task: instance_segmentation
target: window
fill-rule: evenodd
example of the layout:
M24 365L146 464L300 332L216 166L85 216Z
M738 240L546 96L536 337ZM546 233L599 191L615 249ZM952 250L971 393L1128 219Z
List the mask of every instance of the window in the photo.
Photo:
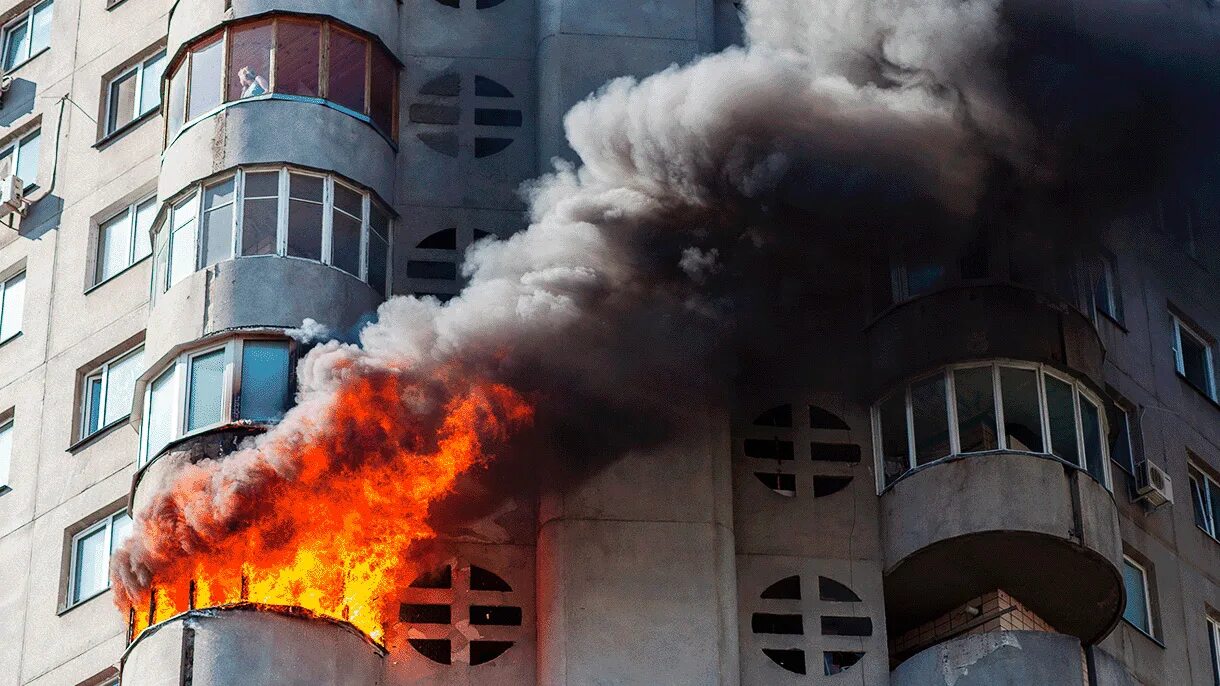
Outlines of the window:
M1220 624L1214 619L1208 616L1206 624L1211 664L1212 665L1213 683L1216 686L1220 686Z
M147 386L145 395L140 464L146 464L171 442L185 436L237 421L268 423L280 420L292 402L292 349L289 341L267 338L234 339L202 350L186 353L173 362Z
M50 41L50 27L52 16L52 1L48 0L35 6L29 11L23 13L3 28L3 71L10 71L49 47Z
M1126 602L1123 614L1125 620L1149 636L1153 635L1153 631L1149 585L1145 567L1135 562L1128 557L1124 557L1123 566L1123 579Z
M1135 476L1136 452L1139 446L1138 415L1134 408L1126 400L1116 399L1107 408L1107 421L1109 429L1110 453L1111 459L1123 469L1129 475Z
M1217 481L1192 464L1188 468L1188 477L1195 522L1197 526L1210 536L1220 539L1220 530L1217 519L1217 509L1220 505L1220 486Z
M1174 315L1173 320L1173 350L1175 357L1175 365L1177 373L1187 380L1190 384L1213 400L1217 399L1213 361L1213 353L1209 339L1193 329Z
M1101 402L1086 386L1042 365L1009 363L963 364L938 371L884 397L873 409L875 439L884 487L908 471L953 455L1000 450L1049 454L1085 470L1100 483L1109 488L1108 455L1109 449Z
M106 281L150 255L152 251L150 233L157 211L156 197L151 197L125 208L118 214L99 224L97 251L94 280L95 285Z
M27 190L35 186L39 163L40 141L40 130L36 130L0 150L0 180L11 174L15 174L20 179Z
M383 297L388 291L390 215L367 191L361 191L332 176L308 173L286 168L241 170L215 181L195 187L173 204L173 209L156 232L157 259L154 268L155 292L162 292L192 272L233 257L236 245L238 257L276 255L305 259L331 265L371 284ZM202 227L197 237L196 224Z
M160 101L160 84L166 62L166 53L162 51L156 55L143 61L121 73L110 81L107 91L108 100L105 133L109 135L136 119L158 108Z
M172 139L189 120L206 114L223 103L264 96L324 101L353 116L369 122L388 137L395 138L398 64L378 42L332 21L309 17L279 17L241 22L204 37L171 67L167 129L168 137Z
M120 511L89 527L72 538L68 602L69 607L76 605L100 594L110 588L109 571L111 555L131 533L132 523L126 511Z
M14 421L10 419L0 425L0 493L2 493L10 488L11 478L11 459Z
M1122 302L1117 275L1113 259L1108 256L1102 256L1097 259L1095 266L1093 299L1095 308L1116 322L1123 322Z
M86 376L82 391L82 417L79 437L83 439L127 417L131 412L135 383L142 371L143 351L142 346L106 363Z
M7 341L21 333L24 304L25 274L23 271L0 284L0 343Z

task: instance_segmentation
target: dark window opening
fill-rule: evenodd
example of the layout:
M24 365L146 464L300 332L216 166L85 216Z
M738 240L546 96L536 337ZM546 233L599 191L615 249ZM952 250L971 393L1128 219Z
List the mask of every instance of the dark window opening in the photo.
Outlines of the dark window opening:
M410 585L411 588L430 589L447 589L452 588L452 568L447 565L443 567L423 574L416 578Z
M760 597L764 599L797 600L801 599L800 575L795 575L787 577L776 582L763 591Z
M493 235L493 234L487 231L482 230L478 229L473 229L473 241L476 242L489 237Z
M865 637L871 636L873 632L871 619L866 617L825 616L821 618L822 635Z
M794 460L793 442L774 439L744 439L744 454L748 457L775 460Z
M824 601L837 602L861 602L860 597L846 585L827 577L819 576L819 598Z
M513 642L509 641L498 641L474 640L470 642L470 663L472 667L490 662L504 653L513 646Z
M850 430L850 426L846 422L836 415L822 408L815 406L809 406L809 415L810 427L815 429L832 430Z
M417 138L431 149L443 155L450 157L457 157L459 150L459 141L456 133L450 132L434 133L436 132L426 132L417 134Z
M803 635L803 620L802 615L762 613L753 613L751 625L753 632L757 634Z
M411 122L425 124L455 125L459 123L460 111L457 107L446 105L420 104L413 104L409 109L409 118Z
M475 95L485 97L508 98L514 97L511 91L501 84L491 79L481 76L475 75Z
M451 665L451 645L449 640L445 639L413 639L408 639L409 643L415 650L428 659L443 665Z
M806 674L805 654L803 650L795 649L782 650L776 649L769 649L763 648L763 653L776 664L788 671L802 675Z
M401 604L399 616L401 621L414 624L449 624L451 620L450 606L442 604Z
M470 586L471 590L480 591L511 592L512 588L507 582L497 575L482 568L475 566L471 566Z
M851 444L834 444L814 442L810 444L812 461L844 463L853 464L860 462L862 452L859 445Z
M456 73L445 73L425 83L420 89L419 94L426 95L452 97L460 95L461 83L460 75Z
M457 246L457 233L456 228L449 228L434 233L428 236L418 243L416 247L422 249L456 250Z
M452 262L446 262L426 260L409 260L407 267L407 276L413 278L447 280L457 280L457 265Z
M796 479L794 474L756 472L755 475L763 485L780 495L787 497L792 497L796 495Z
M478 137L475 140L475 158L481 158L488 157L503 151L514 141L512 139L502 138Z
M792 405L782 405L770 409L762 413L754 420L753 424L757 426L784 427L791 427L793 423L792 418Z
M483 126L512 127L522 127L523 117L522 112L517 110L486 108L477 108L475 111L475 124Z
M827 651L823 653L824 659L824 674L828 676L840 673L845 671L859 662L865 653L857 652L835 651Z
M470 621L471 625L516 626L520 626L522 622L522 611L520 607L472 605L469 609Z
M491 8L500 5L507 0L477 0L476 5L476 9L482 10Z
M820 476L815 476L813 480L813 490L815 498L826 497L844 490L852 481L854 477Z

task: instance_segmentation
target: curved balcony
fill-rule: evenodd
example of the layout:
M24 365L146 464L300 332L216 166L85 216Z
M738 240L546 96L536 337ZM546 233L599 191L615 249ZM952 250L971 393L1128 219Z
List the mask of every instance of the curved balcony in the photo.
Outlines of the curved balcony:
M300 611L247 604L186 612L146 630L130 645L122 660L121 683L150 685L192 683L204 686L239 684L246 686L274 686L287 683L365 686L384 683L384 651L347 623L317 617Z
M892 672L890 683L894 686L951 686L970 675L960 683L982 684L1037 684L1041 686L1079 686L1086 682L1084 676L1086 669L1080 641L1074 637L1058 634L1029 631L998 631L958 637L928 648L906 660Z
M972 598L1000 588L1022 602L1058 631L1090 644L1110 632L1122 611L1121 546L1116 508L1111 493L1080 470L1050 456L999 452L948 459L914 472L890 487L881 497L882 542L888 629L893 636L935 619Z
M1097 387L1101 387L1104 348L1091 321L1075 307L1056 298L1017 285L998 283L982 285L965 285L938 291L904 302L888 310L870 326L866 334L871 363L867 389L874 395L898 382L931 368L953 362L990 358L1011 358L1052 365L1088 379Z

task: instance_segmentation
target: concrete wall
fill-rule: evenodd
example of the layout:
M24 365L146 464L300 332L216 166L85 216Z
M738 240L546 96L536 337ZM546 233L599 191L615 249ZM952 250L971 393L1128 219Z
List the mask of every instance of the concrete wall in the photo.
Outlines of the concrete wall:
M967 636L951 640L920 652L897 667L891 680L892 686L1023 686L1033 684L1041 686L1078 686L1085 682L1085 667L1080 642L1073 637L1056 634L1024 631L1003 631Z

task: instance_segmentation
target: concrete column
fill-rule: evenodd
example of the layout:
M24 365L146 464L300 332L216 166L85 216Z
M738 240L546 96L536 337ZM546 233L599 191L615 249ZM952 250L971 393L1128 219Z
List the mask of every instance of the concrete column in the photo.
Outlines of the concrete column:
M659 683L702 685L738 684L739 676L736 619L736 574L732 525L728 423L726 416L714 415L661 451L630 455L576 485L562 487L542 498L538 544L538 683L545 685L604 684L654 686Z
M574 105L612 78L625 75L641 77L657 72L674 63L683 63L715 47L715 0L649 0L645 2L607 2L603 0L540 0L538 50L539 113L539 161L545 170L554 156L574 157L563 135L563 115Z

